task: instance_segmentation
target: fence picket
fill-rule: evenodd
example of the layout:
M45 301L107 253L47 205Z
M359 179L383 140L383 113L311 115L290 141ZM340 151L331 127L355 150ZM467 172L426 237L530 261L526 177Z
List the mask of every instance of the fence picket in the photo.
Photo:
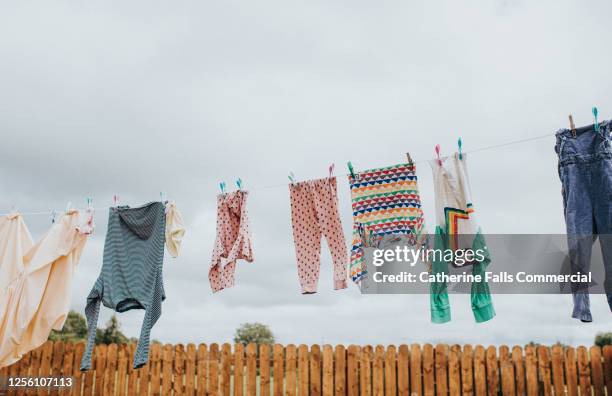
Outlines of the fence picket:
M538 368L540 380L541 387L543 391L543 396L552 396L551 377L549 361L548 352L548 348L544 346L539 346L537 350L538 360Z
M594 396L604 396L604 383L602 363L601 349L597 346L593 346L589 349L590 355L590 363L592 383L594 392Z
M329 345L323 345L323 377L322 384L323 396L333 396L334 394L333 364L333 348Z
M247 378L247 396L256 396L257 390L257 348L256 344L248 344L246 348L246 356Z
M224 343L221 348L221 360L220 391L221 396L230 396L231 380L231 347L228 343Z
M535 353L535 349L533 345L529 345L525 347L525 362L526 380L527 396L538 396L538 386L537 365L537 361Z
M473 350L472 346L468 344L464 346L461 352L461 396L473 396L474 392L473 361Z
M218 396L219 375L218 367L219 363L218 360L219 348L217 343L212 343L210 346L208 356L208 368L207 372L208 376L207 381L208 379L207 395Z
M244 362L245 356L244 345L239 343L234 345L234 396L243 396L244 392Z
M487 391L486 372L485 350L483 346L477 345L474 351L474 358L473 362L474 370L474 388L476 396L485 396Z
M346 378L345 374L346 372L346 351L344 345L337 345L335 349L335 395L337 396L341 395L342 396L346 395Z
M606 387L608 396L612 396L612 345L606 345L603 349L604 367Z
M199 396L205 396L207 391L208 367L208 349L206 344L199 344L197 351L197 366L196 370L197 374L197 382L196 380L197 394Z
M270 396L270 378L271 377L270 370L270 350L271 346L268 344L264 344L259 346L260 362L260 396ZM305 386L308 386L307 382ZM306 346L303 347L307 348Z
M173 355L174 349L171 344L165 344L162 349L162 373L161 383L162 389L162 395L165 396L170 394L172 388L173 362Z
M591 393L590 369L589 364L588 353L584 345L577 348L578 367L579 387L581 396L590 395Z
M372 364L373 350L371 346L368 345L362 348L361 353L359 365L360 387L360 396L372 396L372 380L371 376L372 370Z
M566 378L567 396L577 396L578 394L577 364L576 362L575 349L572 347L567 347L565 354L565 366Z
M196 371L196 348L194 344L191 343L187 345L186 355L185 372L185 395L189 396L193 396L195 391Z
M424 396L434 396L435 392L435 378L434 361L435 363L434 354L434 350L432 344L425 344L423 347L422 365L423 381L423 392Z
M422 396L422 380L421 375L422 371L421 352L420 346L417 344L412 344L410 354L410 387L411 395L416 396Z
M288 344L285 349L286 356L285 357L285 395L292 396L296 396L296 382L297 378L296 367L297 356L295 344Z
M174 356L172 388L175 396L179 396L184 394L184 387L183 389L184 382L185 358L185 347L181 344L177 344L174 349ZM230 396L228 394L224 396Z
M375 349L373 362L372 367L372 384L373 396L380 396L384 395L384 358L385 348L381 345L377 345Z
M309 364L310 372L310 396L321 396L322 389L321 386L322 375L321 368L321 349L319 345L312 345L310 352L310 360Z
M359 378L358 374L359 352L359 347L355 345L350 345L347 350L347 396L359 396Z
M161 385L162 363L162 345L158 343L154 343L151 347L150 359L148 364L149 368L150 382L149 387L149 391L152 396L157 396L161 395ZM139 378L139 392L143 393L144 388L146 388L146 384L143 380L145 379L140 373Z
M461 393L461 377L460 363L461 347L458 345L452 345L449 350L448 357L448 384L449 396L459 396Z
M273 369L274 375L273 382L274 380L273 386L274 396L280 396L284 395L284 377L285 379L284 370L284 347L279 344L275 344L273 350L273 360L274 358Z
M517 396L525 396L526 392L525 375L525 366L523 360L523 352L521 346L514 346L512 349L512 360L514 368L515 374L515 387Z
M556 345L552 347L551 355L552 354L551 362L553 386L555 396L564 395L565 391L564 380L563 357L563 347L559 345Z
M447 346L444 344L438 344L435 346L434 357L435 379L436 388L436 392L437 396L446 396L448 387L447 368Z

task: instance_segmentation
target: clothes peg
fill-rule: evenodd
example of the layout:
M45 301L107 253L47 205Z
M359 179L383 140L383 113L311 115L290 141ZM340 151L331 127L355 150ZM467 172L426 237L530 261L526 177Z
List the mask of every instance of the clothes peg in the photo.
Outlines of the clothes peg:
M569 118L570 130L572 134L573 137L576 138L576 131L575 124L573 118L574 117L570 114L568 118Z
M113 195L113 202L114 206L118 206L119 198L117 195Z
M293 172L291 171L288 176L288 177L292 184L295 184L295 176Z
M462 154L462 140L460 136L458 139L458 155L460 160L462 160L463 159Z
M354 179L356 177L354 171L353 166L350 160L347 164L350 174Z
M436 144L435 148L435 152L436 152L438 162L441 167L442 165L442 161L440 155L440 144Z
M329 177L330 179L333 175L333 173L335 166L333 162L329 167Z
M221 194L225 194L226 183L223 181L219 183L220 188L221 190Z
M236 181L236 184L239 190L242 190L242 181L239 177Z
M594 125L595 131L599 133L600 132L599 129L598 115L598 111L597 107L593 107L592 110L592 111L594 118Z
M407 163L410 165L414 164L413 163L413 161L409 152L406 152Z
M57 214L56 210L52 210L51 215L52 215L51 222L53 224L54 224L56 220L56 216Z

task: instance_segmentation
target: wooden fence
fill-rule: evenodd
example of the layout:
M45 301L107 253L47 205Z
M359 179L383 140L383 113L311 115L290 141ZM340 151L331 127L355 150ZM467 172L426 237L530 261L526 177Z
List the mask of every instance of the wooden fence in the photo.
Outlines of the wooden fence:
M523 395L612 396L612 346L567 348L558 346L497 347L440 345L360 346L278 345L268 346L217 344L203 345L152 345L149 364L138 370L131 369L135 345L101 345L96 347L93 360L93 369L85 373L79 372L79 364L84 348L83 344L48 342L12 366L0 369L0 376L73 376L75 385L69 389L50 389L42 388L8 392L8 394L65 395L219 395L227 396L258 395L264 396L277 395L337 395L464 396Z

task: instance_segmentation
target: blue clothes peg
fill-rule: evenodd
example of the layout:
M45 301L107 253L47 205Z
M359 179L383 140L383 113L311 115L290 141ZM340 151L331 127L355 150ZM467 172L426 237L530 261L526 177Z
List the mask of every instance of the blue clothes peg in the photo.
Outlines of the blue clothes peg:
M459 159L461 160L463 159L462 154L462 140L460 136L458 139L458 147Z
M292 184L295 184L295 176L293 172L290 172L288 176L288 177Z
M593 107L592 110L592 111L594 118L594 127L595 131L599 133L600 132L599 128L598 115L598 111L597 107Z
M225 190L226 184L224 181L220 182L219 184L221 191L222 194L225 194Z
M242 190L242 181L239 177L236 181L236 184L239 190Z

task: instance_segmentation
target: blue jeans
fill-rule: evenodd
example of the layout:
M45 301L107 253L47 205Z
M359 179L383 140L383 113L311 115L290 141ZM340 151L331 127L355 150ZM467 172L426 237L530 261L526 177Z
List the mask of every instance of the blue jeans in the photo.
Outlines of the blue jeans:
M575 139L570 130L562 130L556 133L557 142L555 148L559 158L558 170L562 185L562 193L572 273L588 273L590 269L591 253L593 243L599 235L605 269L604 287L609 305L612 312L612 244L610 240L612 236L612 145L611 141L612 121L605 121L600 124L599 132L596 132L593 125L577 129ZM573 283L572 288L574 306L572 317L587 322L592 321L588 289L589 285Z

